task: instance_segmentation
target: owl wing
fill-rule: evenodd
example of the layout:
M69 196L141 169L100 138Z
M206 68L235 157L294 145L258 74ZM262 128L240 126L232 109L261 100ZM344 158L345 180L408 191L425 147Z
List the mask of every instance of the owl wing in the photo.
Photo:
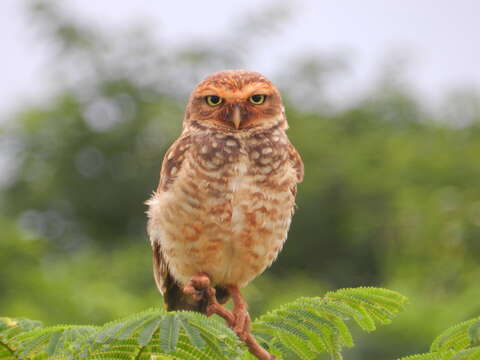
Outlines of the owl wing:
M156 191L151 199L147 203L149 205L154 202L160 193L167 192L176 179L181 168L184 162L185 156L191 146L191 137L188 133L184 133L172 144L165 154L162 164L159 184ZM159 240L152 236L153 231L150 230L154 215L149 210L149 232L152 249L154 278L158 288L162 294L166 293L169 287L173 286L174 282L169 272L167 264L164 258Z
M304 175L304 165L302 159L300 155L295 148L291 143L290 144L289 142L287 152L288 150L288 157L292 166L296 173L296 183L299 183L303 181Z
M173 184L181 168L185 158L186 153L190 149L191 143L191 137L189 133L184 133L172 144L165 154L162 164L160 175L160 179L159 184L157 189L157 193L167 191L171 184Z

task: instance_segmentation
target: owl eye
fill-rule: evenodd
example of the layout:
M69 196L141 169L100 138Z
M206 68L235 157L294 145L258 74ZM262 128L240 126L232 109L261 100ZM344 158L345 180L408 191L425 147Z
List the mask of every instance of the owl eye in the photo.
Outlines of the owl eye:
M220 97L215 95L210 95L205 97L206 103L210 106L216 106L220 105L223 101L224 100Z
M250 104L251 103L255 105L259 105L264 103L266 99L266 95L258 94L256 94L249 97Z

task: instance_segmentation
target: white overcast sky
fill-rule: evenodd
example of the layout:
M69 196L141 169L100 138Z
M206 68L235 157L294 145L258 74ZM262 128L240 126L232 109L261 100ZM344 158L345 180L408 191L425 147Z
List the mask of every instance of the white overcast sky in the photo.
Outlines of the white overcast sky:
M357 92L371 84L388 55L394 53L406 53L411 64L407 73L409 83L428 100L437 100L449 90L467 87L480 88L480 0L291 0L290 4L294 12L291 20L280 33L278 37L266 39L261 56L253 57L248 68L268 74L272 72L288 54L318 52L326 54L346 53L352 67L339 92L339 97ZM147 21L162 39L173 41L202 37L211 37L228 30L236 15L243 12L255 12L269 1L240 0L232 1L222 0L204 1L182 0L171 1L155 0L100 0L96 1L74 0L62 0L65 6L73 8L76 14L106 26L125 26L131 22ZM46 67L46 51L35 36L23 11L24 0L0 0L0 114L4 114L21 102L38 100L52 89Z

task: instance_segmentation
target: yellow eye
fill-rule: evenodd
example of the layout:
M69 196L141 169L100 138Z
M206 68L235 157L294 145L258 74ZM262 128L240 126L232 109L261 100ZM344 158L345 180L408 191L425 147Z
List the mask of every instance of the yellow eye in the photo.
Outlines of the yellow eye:
M224 100L220 97L215 95L210 95L205 97L206 103L210 106L216 106L220 105L223 101Z
M253 104L255 105L259 105L264 103L266 99L266 95L258 94L256 94L249 97L249 101Z

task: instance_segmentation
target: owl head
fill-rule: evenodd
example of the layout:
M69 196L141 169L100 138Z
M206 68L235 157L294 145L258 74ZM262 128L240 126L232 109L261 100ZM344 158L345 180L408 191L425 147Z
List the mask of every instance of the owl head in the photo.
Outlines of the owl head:
M258 128L267 128L278 125L286 130L287 126L282 100L279 91L269 80L259 73L243 70L229 70L211 74L198 84L191 94L185 115L184 126L190 127L211 128L234 132Z

